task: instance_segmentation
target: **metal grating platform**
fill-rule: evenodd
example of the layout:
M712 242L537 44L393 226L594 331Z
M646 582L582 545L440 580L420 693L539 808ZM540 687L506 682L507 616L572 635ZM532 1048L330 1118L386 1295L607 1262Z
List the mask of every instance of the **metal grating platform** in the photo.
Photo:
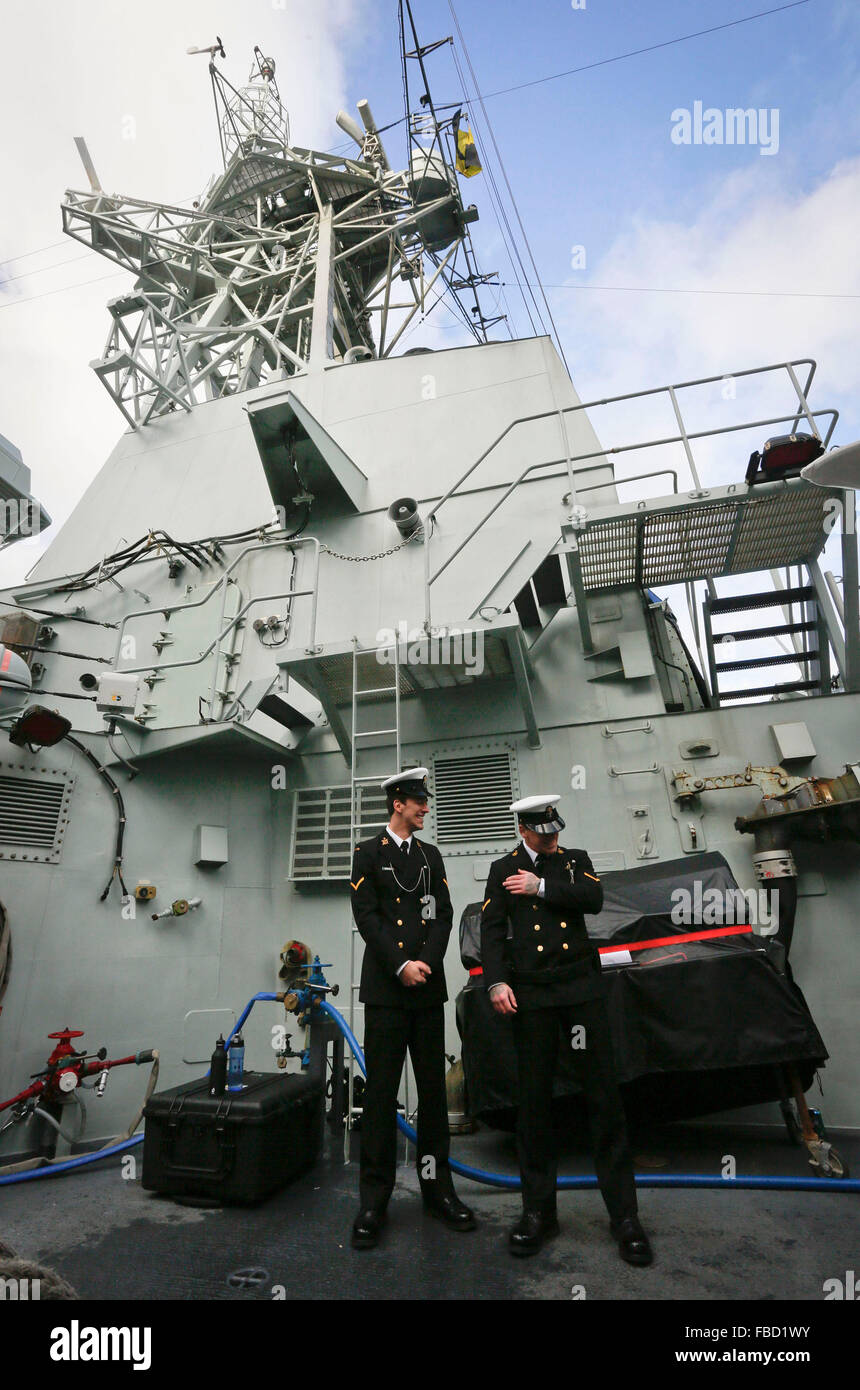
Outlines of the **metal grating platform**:
M490 634L476 650L467 645L464 652L463 639L456 637L400 643L399 687L402 698L422 691L470 685L477 680L497 678L513 674L506 642ZM380 647L377 652L361 653L358 658L362 702L386 699L393 679L393 660L387 659L388 648ZM352 652L348 650L342 653L322 656L317 663L317 670L326 683L336 704L345 704L351 699L352 677Z
M739 491L737 485L713 490L711 500L665 498L634 509L616 506L596 509L580 529L564 527L565 534L576 538L585 591L593 592L627 584L648 587L749 572L799 563L820 553L828 536L833 494L797 478Z
M540 741L529 683L531 669L522 628L516 615L503 614L479 627L464 627L434 636L396 641L400 697L417 696L435 691L470 687L476 683L508 678L515 680L531 746L539 746ZM321 646L310 652L302 648L285 652L278 664L281 670L318 699L345 755L351 757L351 740L342 711L352 702L353 661L354 651L352 643ZM390 647L360 648L357 657L357 687L362 705L379 703L389 699L394 677L394 642Z

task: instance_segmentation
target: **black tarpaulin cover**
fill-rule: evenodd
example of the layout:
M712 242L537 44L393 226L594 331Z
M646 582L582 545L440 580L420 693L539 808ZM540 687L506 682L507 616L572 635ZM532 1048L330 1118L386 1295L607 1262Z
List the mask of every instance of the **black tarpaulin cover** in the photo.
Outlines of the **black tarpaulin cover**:
M616 1063L628 1113L633 1117L681 1118L780 1098L788 1092L783 1065L796 1064L805 1089L828 1054L799 989L782 969L781 949L767 938L747 933L696 942L677 942L631 951L633 964L604 971ZM712 853L602 875L605 905L600 915L586 918L590 937L600 946L616 946L720 928L724 913L716 904L732 903L733 913L725 924L748 922L743 896L722 854ZM457 1008L470 1113L491 1123L509 1123L516 1103L516 1060L510 1021L493 1013L479 974L458 997ZM462 962L471 970L480 964L480 904L471 904L463 912L460 929ZM580 1092L566 1050L562 1048L553 1093L560 1098ZM672 922L673 892L686 889L693 912L693 923Z

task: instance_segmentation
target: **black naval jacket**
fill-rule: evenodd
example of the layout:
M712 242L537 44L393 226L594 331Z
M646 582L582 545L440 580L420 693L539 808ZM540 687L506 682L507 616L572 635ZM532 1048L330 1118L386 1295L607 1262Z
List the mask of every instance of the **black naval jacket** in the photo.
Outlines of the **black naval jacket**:
M504 982L512 988L519 1008L538 1008L580 1003L602 995L601 965L597 948L588 938L583 913L597 914L603 906L603 887L585 850L559 848L546 858L545 869L538 871L522 841L513 852L491 864L482 912L481 951L485 988ZM513 894L503 888L504 880L523 869L544 878L544 896ZM507 940L509 922L513 932Z
M359 997L364 1004L414 1008L443 1004L447 999L443 962L452 925L453 911L442 857L435 845L412 838L409 856L405 859L396 844L385 831L357 845L353 855L351 885L353 918L366 946L362 967ZM424 985L405 986L397 976L398 967L410 960L422 960L431 967L432 974ZM420 897L427 890L435 899L436 919L422 920ZM420 876L426 861L429 871Z

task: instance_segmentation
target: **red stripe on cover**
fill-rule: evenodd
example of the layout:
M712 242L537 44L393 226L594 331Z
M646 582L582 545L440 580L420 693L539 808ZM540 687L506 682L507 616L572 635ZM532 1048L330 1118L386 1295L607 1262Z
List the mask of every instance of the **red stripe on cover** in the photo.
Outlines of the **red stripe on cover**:
M735 926L691 933L674 935L637 942L631 942L599 947L599 953L603 954L623 950L632 951L668 945L673 945L753 932L751 925L745 924Z

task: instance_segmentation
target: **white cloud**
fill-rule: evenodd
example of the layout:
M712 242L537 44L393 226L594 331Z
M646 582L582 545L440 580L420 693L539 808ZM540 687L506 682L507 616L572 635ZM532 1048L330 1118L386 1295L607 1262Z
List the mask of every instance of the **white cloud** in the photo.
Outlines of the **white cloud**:
M860 295L860 261L856 253L856 230L860 216L860 158L841 162L809 192L798 194L780 184L780 177L752 167L720 183L693 222L635 219L591 270L590 282L602 286L642 286L675 289L757 291L757 295L623 293L619 291L557 291L554 301L578 390L585 399L805 356L818 359L816 400L835 398L848 408L860 385L860 355L856 351L858 300L847 298L800 298L780 294Z

